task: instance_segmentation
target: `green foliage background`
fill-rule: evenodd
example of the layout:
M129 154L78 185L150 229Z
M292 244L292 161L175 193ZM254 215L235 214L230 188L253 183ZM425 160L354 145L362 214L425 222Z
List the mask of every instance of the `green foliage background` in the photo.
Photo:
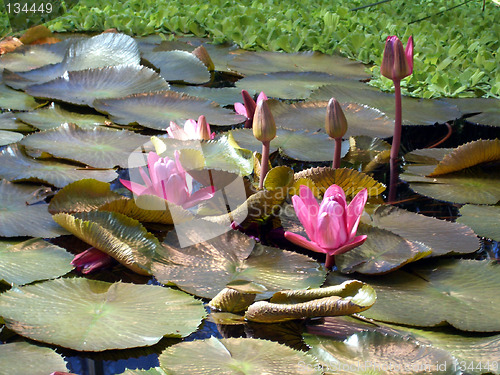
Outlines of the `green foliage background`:
M445 96L462 97L491 96L500 98L499 50L500 46L500 8L489 0L483 13L481 0L473 0L452 10L445 10L463 2L463 0L442 1L418 0L407 2L394 0L380 5L355 11L348 9L369 4L373 0L357 0L353 1L327 0L297 1L293 0L205 0L124 0L82 0L64 16L50 22L50 28L56 32L98 31L113 27L127 34L142 35L173 32L209 37L218 42L233 42L246 49L294 52L305 50L314 50L330 54L337 53L370 64L376 64L371 68L374 78L370 83L385 90L391 90L392 82L380 77L379 66L386 36L397 35L405 42L413 34L415 41L415 59L414 74L403 82L403 90L409 95L427 98ZM8 23L4 15L0 20L0 30L7 30ZM428 19L410 23L431 15Z

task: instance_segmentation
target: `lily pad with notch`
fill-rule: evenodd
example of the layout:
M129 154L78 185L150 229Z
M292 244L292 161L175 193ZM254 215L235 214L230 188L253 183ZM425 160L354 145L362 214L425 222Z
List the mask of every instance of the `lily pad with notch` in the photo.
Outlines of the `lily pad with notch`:
M457 222L468 226L473 229L478 236L489 238L495 241L500 241L500 234L498 228L500 221L500 206L488 206L467 204L461 207L459 212L461 216L457 220Z

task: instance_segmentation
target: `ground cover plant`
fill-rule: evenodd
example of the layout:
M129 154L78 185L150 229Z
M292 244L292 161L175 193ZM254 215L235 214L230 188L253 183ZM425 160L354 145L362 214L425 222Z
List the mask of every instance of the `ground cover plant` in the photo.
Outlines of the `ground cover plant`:
M52 34L45 28L28 31L39 43L23 43L1 57L0 236L0 372L40 374L60 372L88 373L81 363L94 360L94 371L105 373L256 373L320 374L325 373L499 373L500 347L498 244L499 164L498 99L477 100L471 109L468 99L425 101L403 97L394 111L394 96L371 95L364 66L338 57L305 53L250 52L198 38L135 37L113 31L90 36ZM407 67L388 62L381 71L404 83L413 78L413 50L403 50L394 37L387 39L385 55L401 56ZM402 147L390 148L400 136ZM446 124L432 125L442 115ZM411 124L418 116L424 125ZM118 361L103 369L108 359Z

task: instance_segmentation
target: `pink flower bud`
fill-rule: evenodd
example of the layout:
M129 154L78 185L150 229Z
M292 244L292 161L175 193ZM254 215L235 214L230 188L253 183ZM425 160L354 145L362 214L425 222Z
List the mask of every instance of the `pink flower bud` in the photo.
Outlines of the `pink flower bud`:
M386 41L381 68L381 74L386 77L394 81L398 81L412 74L413 70L413 39L410 35L406 49L403 49L403 45L397 36L389 36Z
M331 98L328 103L325 121L325 129L327 134L332 138L342 138L346 134L348 126L346 118L342 109L339 102L335 98Z

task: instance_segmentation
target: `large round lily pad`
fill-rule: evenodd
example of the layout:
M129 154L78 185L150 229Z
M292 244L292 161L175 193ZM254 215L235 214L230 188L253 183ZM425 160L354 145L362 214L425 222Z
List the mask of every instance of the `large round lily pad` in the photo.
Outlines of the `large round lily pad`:
M182 85L171 85L170 90L183 94L185 94L213 101L217 103L222 106L232 105L236 102L241 102L242 98L240 89L233 87L212 88L203 86Z
M33 97L23 92L13 90L0 83L0 108L6 110L23 110L21 111L31 110L37 107L38 104Z
M327 101L318 101L287 104L276 101L270 101L269 104L277 126L290 129L304 129L324 132ZM376 109L366 106L354 103L345 103L341 104L348 123L348 129L345 137L356 135L366 135L374 137L388 137L392 135L394 126L392 121L387 118L385 114Z
M500 241L500 233L499 229L500 221L500 207L496 206L464 205L460 210L460 216L457 220L457 222L464 224L470 227L480 236L492 239L496 241Z
M99 351L111 349L120 349L153 345L166 335L177 337L187 336L198 327L205 315L203 304L183 292L159 286L121 283L110 283L80 278L59 279L31 285L8 291L0 295L0 314L10 329L23 336L36 340L83 351Z
M47 182L57 187L62 187L72 182L87 178L93 178L100 181L109 182L113 180L117 177L117 173L113 170L97 170L64 163L54 160L40 160L34 159L28 156L20 149L16 146L10 146L0 151L0 178L2 178L13 181L30 180Z
M17 119L17 116L21 113L5 112L0 114L0 130L6 130L22 132L34 131L36 129Z
M58 128L32 134L26 137L20 144L28 147L35 148L53 155L53 156L77 161L98 168L112 168L116 166L127 168L132 153L139 149L144 144L149 143L150 137L137 134L130 131L124 130L119 131L100 127L91 129L82 129L73 124L64 124Z
M398 270L385 276L371 277L358 277L358 279L367 283L374 288L377 294L377 302L372 308L362 313L363 316L377 320L400 324L429 327L435 326L446 322L459 329L468 331L491 332L500 331L500 301L497 290L500 280L500 269L498 265L486 261L460 260L445 259L440 261L434 261L418 266L414 265L409 272ZM327 280L327 284L336 284L346 278L333 275Z
M285 53L279 52L256 52L239 50L233 53L234 57L228 64L228 68L243 74L248 75L289 71L290 72L320 72L332 74L341 77L356 80L365 79L371 76L365 72L365 66L358 62L339 56L323 54L318 52Z
M162 51L158 52L150 52L143 57L160 70L160 74L166 81L181 82L193 84L202 84L208 82L210 79L210 74L203 62L191 53L186 51Z
M162 283L173 283L183 290L201 297L212 298L228 285L239 290L246 290L251 289L258 292L270 292L285 289L302 289L312 287L318 287L324 279L325 271L317 262L307 256L261 245L255 245L254 241L247 236L237 231L229 231L217 237L207 241L197 243L193 238L194 245L180 248L176 239L169 235L166 241L157 253L152 267L154 276Z
M168 83L155 72L149 68L138 65L121 65L108 67L91 69L73 72L66 72L63 76L42 84L32 85L26 88L27 93L36 97L40 97L54 99L76 104L92 106L94 99L123 97L132 94L165 90L169 89Z
M29 112L22 112L16 115L18 119L28 124L32 125L41 130L47 130L56 128L65 123L72 123L77 125L82 128L93 128L100 125L104 125L108 121L106 117L100 115L84 114L66 110L59 106L52 103L53 104L45 108Z
M52 279L63 275L72 270L73 266L70 263L74 256L59 247L49 243L41 239L32 239L24 241L10 241L0 240L0 280L2 279L8 283L20 285L27 284L37 280Z
M228 375L241 373L250 374L285 374L294 375L299 374L304 375L321 374L315 358L303 352L297 351L286 346L272 341L247 338L237 338L219 339L212 337L208 339L180 343L166 349L159 357L161 368L168 373L188 374L195 375L215 374Z
M63 357L50 348L42 347L31 344L27 342L14 342L0 345L0 375L24 374L37 375L46 375L58 371L66 373L68 370Z
M0 237L28 236L49 238L67 234L67 232L53 221L47 209L48 205L44 203L38 204L31 204L44 199L43 192L45 189L40 186L28 186L15 184L4 180L0 180L0 223Z
M96 248L108 254L117 260L125 266L140 274L147 275L151 274L151 263L154 255L161 246L155 236L150 233L143 227L141 223L122 214L113 212L100 212L92 211L88 212L76 213L72 215L63 213L56 214L52 217L57 223L82 240Z
M491 97L492 98L446 98L444 101L458 107L462 114L479 113L469 118L468 121L479 123L485 125L500 126L500 103L499 99Z
M116 99L100 99L95 101L93 105L96 109L102 112L109 113L114 121L120 124L128 124L136 122L144 126L159 130L166 130L171 121L182 124L189 119L196 119L203 114L210 125L232 125L240 123L246 119L242 116L236 115L231 111L221 108L211 101L176 93L169 91L165 92L151 93L130 95L128 97Z
M70 43L74 42L74 40L69 38L69 39L57 43L47 44L42 44L24 45L17 48L14 52L3 55L0 61L0 70L7 69L14 72L23 72L39 68L45 65L58 63L62 61L66 50Z
M0 130L0 146L9 145L7 144L15 143L19 141L24 137L22 134L15 132Z
M282 154L292 159L306 161L328 161L333 159L335 144L334 140L325 133L315 133L302 130L277 129L277 134L270 144L270 151L271 153L279 149ZM240 147L256 152L262 152L262 142L258 141L253 134L252 129L238 129L229 132L230 140L235 142ZM346 141L342 143L341 157L345 156L349 148L349 143Z

